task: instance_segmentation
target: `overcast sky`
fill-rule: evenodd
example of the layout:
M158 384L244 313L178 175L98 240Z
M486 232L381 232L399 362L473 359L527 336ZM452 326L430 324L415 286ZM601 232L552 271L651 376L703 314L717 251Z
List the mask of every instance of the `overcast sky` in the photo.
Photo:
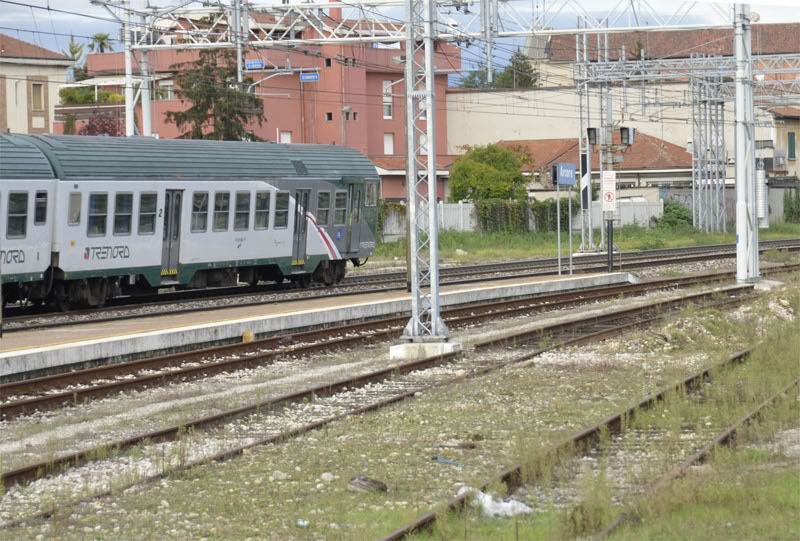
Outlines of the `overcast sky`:
M87 0L23 0L13 0L14 4L0 1L0 32L58 51L66 49L70 37L63 35L51 35L46 33L63 34L75 34L77 40L86 40L83 36L89 36L97 32L109 32L113 38L119 38L119 25L111 21L112 17L104 8L93 5ZM752 9L760 14L762 22L800 22L800 0L755 0ZM686 21L694 23L713 22L719 23L720 19L711 6L702 4L694 7ZM515 0L511 4L521 16L529 17L532 9L540 9L544 0ZM609 6L617 4L616 0L583 0L582 5L588 10L600 16ZM650 4L667 12L683 3L670 0L650 0ZM567 27L575 21L574 15L563 12L556 21L557 26ZM77 13L77 15L26 7L16 3L44 7L49 5L60 10ZM176 4L178 0L150 0L153 5L164 6ZM142 7L146 0L131 0L135 7ZM267 5L269 0L255 0L256 5ZM392 10L392 16L399 17L402 11ZM121 44L115 40L114 49L121 49ZM512 49L515 43L510 43L503 48ZM86 16L93 16L100 19L93 19Z

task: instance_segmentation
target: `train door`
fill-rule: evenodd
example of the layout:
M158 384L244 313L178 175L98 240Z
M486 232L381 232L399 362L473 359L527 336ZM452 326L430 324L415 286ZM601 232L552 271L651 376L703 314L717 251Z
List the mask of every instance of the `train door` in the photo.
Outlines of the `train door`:
M348 186L348 204L349 208L348 231L348 252L358 252L360 244L360 226L359 226L361 214L362 188L352 184Z
M301 266L305 265L308 225L307 214L310 198L310 190L295 190L295 197L294 234L293 240L292 266Z
M164 211L162 257L162 267L161 272L162 280L166 279L168 280L173 279L177 276L178 272L181 233L180 227L182 200L182 190L167 190L164 207Z

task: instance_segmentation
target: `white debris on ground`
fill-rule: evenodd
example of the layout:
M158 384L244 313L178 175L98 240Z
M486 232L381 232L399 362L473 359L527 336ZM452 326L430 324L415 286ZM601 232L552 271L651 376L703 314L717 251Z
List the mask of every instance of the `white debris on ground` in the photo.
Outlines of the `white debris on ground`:
M472 505L480 509L485 516L492 517L512 517L518 515L532 513L533 509L527 505L514 499L505 500L496 500L493 496L478 490L471 487L464 486L459 489L457 496L458 497L468 494Z

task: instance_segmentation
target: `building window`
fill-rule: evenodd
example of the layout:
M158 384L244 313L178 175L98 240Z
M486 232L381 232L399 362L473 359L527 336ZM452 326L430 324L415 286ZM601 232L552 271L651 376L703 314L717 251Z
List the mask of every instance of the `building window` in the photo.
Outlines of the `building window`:
M290 197L288 192L279 192L276 196L276 205L274 223L275 229L284 229L288 227L288 221Z
M337 226L341 226L345 225L346 221L347 199L347 192L341 191L337 191L335 197L335 201L334 224Z
M133 198L133 194L129 193L118 193L115 197L114 219L113 234L120 236L126 236L131 234L132 226Z
M377 183L371 182L366 184L365 206L370 207L377 206L378 196L378 188Z
M40 111L44 109L44 85L41 83L32 83L32 90L31 94L32 98L31 108L36 111Z
M263 191L261 192L256 192L254 229L260 230L267 229L269 224L270 197L272 193Z
M326 121L330 121L329 122L333 120L333 113L331 112L327 112L325 113Z
M170 80L159 81L159 87L157 92L156 99L163 100L174 100L174 81Z
M348 121L350 120L350 111L345 111L345 120Z
M282 144L291 144L292 142L292 132L290 131L280 131L279 134L279 142Z
M8 205L7 234L7 238L12 239L20 239L25 238L27 226L28 196L28 192L13 192L9 194Z
M151 235L155 234L156 226L157 200L157 193L140 193L139 211L138 232L139 235Z
M382 96L383 108L383 119L389 119L393 118L393 104L391 91L392 81L384 80L382 83L382 90L383 98Z
M215 194L214 222L213 231L227 231L228 227L230 200L230 193L226 192L219 192Z
M81 205L82 207L81 193L75 192L69 194L68 209L68 225L79 225L81 217Z
M104 193L96 193L89 196L88 225L88 236L93 237L105 236L107 228L108 202L108 195Z
M241 231L249 229L250 201L250 192L236 192L236 203L234 219L234 230L238 230Z
M384 155L394 155L394 133L384 133L383 140L383 151Z
M191 228L191 233L207 232L208 210L209 201L208 196L208 192L195 192L193 195L192 211Z
M358 119L358 112L353 112L353 121L357 121Z
M34 220L34 225L42 225L46 224L47 216L47 210L48 192L44 191L37 191L35 197Z
M788 132L788 160L797 160L797 149L796 132Z
M332 65L332 59L330 58L325 58L324 63L326 68L327 67L331 67Z
M317 202L317 225L321 226L328 225L330 209L331 197L330 192L319 192Z

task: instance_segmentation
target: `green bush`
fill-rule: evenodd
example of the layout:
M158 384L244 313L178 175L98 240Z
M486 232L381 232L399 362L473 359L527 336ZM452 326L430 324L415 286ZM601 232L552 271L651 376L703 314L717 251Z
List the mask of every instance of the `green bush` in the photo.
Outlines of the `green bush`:
M523 199L526 192L525 188L526 180L521 171L524 159L511 149L498 145L474 146L465 154L457 159L450 174L450 196L453 201L466 200L475 201L493 199Z
M107 90L99 90L97 94L97 101L95 101L95 94L94 87L88 86L83 87L69 87L60 89L59 94L62 105L83 105L97 103L106 103L117 104L124 103L124 96Z
M691 228L693 225L692 212L679 202L669 199L663 199L664 209L662 218L658 222L658 227L669 229L678 229Z
M784 192L784 220L788 223L800 223L800 189L796 188L792 189L787 188Z

